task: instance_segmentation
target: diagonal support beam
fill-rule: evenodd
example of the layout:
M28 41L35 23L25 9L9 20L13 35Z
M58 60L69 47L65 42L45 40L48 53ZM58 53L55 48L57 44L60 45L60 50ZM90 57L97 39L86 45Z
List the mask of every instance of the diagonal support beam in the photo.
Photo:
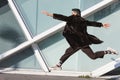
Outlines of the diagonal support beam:
M30 45L32 46L34 53L34 54L36 57L38 62L41 66L45 72L49 72L50 71L47 65L46 64L46 63L41 53L40 52L38 45L34 43L30 40L32 40L32 37L28 29L27 28L25 23L24 22L23 16L21 15L20 14L19 10L18 10L16 5L14 1L15 0L8 0L9 4L9 5L12 10L20 25L20 26L22 29L24 33L24 34L26 37L28 41L27 41L21 45L5 53L1 55L0 56L0 60L2 60L4 58L14 54L17 50L18 50L18 51L23 49Z

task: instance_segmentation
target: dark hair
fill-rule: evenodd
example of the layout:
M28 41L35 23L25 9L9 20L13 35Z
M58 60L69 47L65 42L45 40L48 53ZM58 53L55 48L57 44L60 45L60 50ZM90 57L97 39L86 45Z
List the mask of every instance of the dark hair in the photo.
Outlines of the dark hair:
M75 12L79 15L81 15L81 13L80 9L75 8L71 10Z

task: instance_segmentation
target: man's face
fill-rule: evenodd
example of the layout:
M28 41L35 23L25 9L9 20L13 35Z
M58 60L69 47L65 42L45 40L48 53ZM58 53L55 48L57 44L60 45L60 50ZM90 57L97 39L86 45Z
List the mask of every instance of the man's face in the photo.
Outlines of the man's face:
M72 11L72 15L76 16L78 14L74 11Z

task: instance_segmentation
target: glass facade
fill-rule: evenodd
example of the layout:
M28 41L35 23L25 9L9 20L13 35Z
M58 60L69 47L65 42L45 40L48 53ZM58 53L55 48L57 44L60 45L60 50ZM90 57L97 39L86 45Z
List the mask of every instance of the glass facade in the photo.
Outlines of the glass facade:
M88 29L88 32L95 35L104 41L104 43L99 45L93 45L91 46L94 51L104 50L105 49L108 47L112 47L119 51L119 46L120 48L119 44L118 46L120 38L115 35L119 34L119 24L120 23L115 21L118 20L119 22L119 19L118 15L120 11L120 2L117 3L115 3L103 9L92 15L87 18L89 20L98 21L104 23L110 23L111 27L109 29L105 29L93 28ZM94 70L112 61L117 58L119 58L119 56L113 55L107 55L103 58L105 59L100 59L94 60L94 61L87 58L88 57L84 57L83 58L84 54L79 54L80 61L77 62L79 62L79 66L81 66L81 70L79 71L83 70L84 71L89 71ZM84 67L86 66L84 65L89 65L89 69L86 67L88 66ZM94 67L91 65L95 65Z
M80 7L81 11L83 11L89 8L102 1L103 0L80 0Z
M118 4L120 3L116 3L114 4L113 4L92 15L87 18L89 20L98 21L104 23L110 23L111 25L110 29L106 29L102 28L103 29L97 28L91 28L89 29L88 27L88 32L95 35L104 41L104 43L99 45L92 45L91 48L95 51L105 50L108 47L112 47L118 50L119 50L119 45L117 45L119 41L119 38L114 36L115 35L119 33L119 28L118 30L119 26L118 27L119 23L120 22L116 23L118 22L113 22L114 20L112 19L119 20L119 17L115 14L119 14L119 8L120 8ZM112 61L113 57L115 59L119 57L120 56L112 55L107 55L103 58L105 59L101 59L93 60L89 59L83 52L79 51L77 52L66 61L63 65L63 69L66 70L83 71L81 72L88 71L92 71ZM40 48L47 59L47 60L49 64L49 66L52 66L56 64L59 60L59 59L64 53L67 47L68 49L69 45L64 38L61 33L58 33L54 35L39 43L40 47ZM113 36L115 37L111 39L111 36ZM70 66L73 64L74 64L74 66ZM105 13L107 14L103 14L103 12ZM88 66L85 65L89 65L89 69ZM117 39L118 41L115 40ZM52 59L51 57L52 54Z
M76 1L72 0L70 1L66 0L60 1L62 0L56 0L52 1L52 4L50 3L51 1L47 0L41 1L43 0L26 0L28 1L22 0L14 0L18 7L20 7L17 9L19 9L22 16L24 16L24 19L26 23L27 24L30 31L31 31L33 36L34 36L43 32L58 24L59 23L61 22L59 21L53 20L50 18L49 18L42 14L41 13L42 10L46 10L52 13L54 12L55 13L65 13L67 16L67 14L71 14L71 10L73 7L77 7L78 9L79 5L79 1L77 0ZM63 5L63 3L67 3L71 4L67 6L65 5Z
M35 55L34 57L34 53L32 49L33 48L28 48L26 49L21 51L16 53L16 54L13 55L7 58L0 62L1 65L0 66L2 68L9 68L7 67L17 69L19 68L24 69L41 69L40 65L38 64L38 60L37 62Z
M32 36L32 38L33 38L50 29L57 25L57 24L63 22L61 21L55 20L49 17L42 14L41 13L42 10L45 10L51 13L57 13L67 15L71 15L71 9L74 8L80 8L81 10L82 11L87 9L92 6L102 1L100 0L91 0L93 1L87 0L12 0L17 7L17 9L23 20L28 30ZM88 31L89 33L95 35L104 41L104 43L99 45L92 45L91 48L95 51L104 50L108 47L110 47L114 48L119 51L119 42L120 38L117 36L115 36L119 34L119 23L118 21L120 20L119 16L120 12L120 1L117 2L97 12L86 18L85 19L98 21L104 23L110 23L111 25L112 26L108 29L100 28L89 28ZM22 43L26 41L27 41L22 31L18 22L14 16L13 13L8 5L4 6L5 7L0 8L2 12L0 12L0 31L0 43L1 45L0 52L3 53L18 46ZM59 62L59 58L63 55L65 51L69 46L69 45L65 39L62 35L62 31L59 32L45 39L36 43L37 45L38 43L39 47L41 53L45 59L46 63L47 63L48 67L54 66L55 64ZM119 56L113 55L107 55L102 59L92 60L82 52L78 51L67 60L63 65L63 70L68 71L72 71L89 72L93 71L102 66L112 61L115 59L119 58ZM40 65L39 64L34 55L34 50L30 47L21 51L10 57L5 59L5 60L0 62L0 67L5 67L22 68L37 69L41 69Z
M51 2L53 3L52 4L50 3L51 1L47 0L42 1L40 0L26 0L28 1L20 0L12 0L17 4L18 8L18 9L23 17L25 21L28 26L27 26L32 33L33 37L34 36L43 32L51 28L59 23L60 23L60 21L54 20L52 20L52 19L45 16L46 15L41 14L41 11L44 10L48 11L52 13L61 13L67 15L71 15L71 9L74 8L81 8L81 10L84 10L96 4L102 0L92 0L92 2L87 0L83 0L85 1L81 0L81 1L79 0L74 1L74 0L69 1L67 0L63 1L65 0L60 1L62 0L55 0ZM87 6L84 4L88 4ZM66 5L69 4L71 5ZM64 2L64 6L63 4Z
M0 8L0 54L5 52L11 49L16 47L23 42L27 40L26 39L17 21L15 17L10 9L11 8L7 5L4 6Z
M17 20L12 11L8 5L5 5L1 7L0 10L0 54L3 54L8 51L15 48L20 45L24 42L27 41L27 40ZM34 54L33 50L30 48L28 48L20 52L18 52L14 55L7 58L3 60L0 60L0 68L6 68L10 67L17 68L26 68L31 69L29 68L33 69L34 68L39 69L41 68L39 64L38 63L38 62L35 57Z

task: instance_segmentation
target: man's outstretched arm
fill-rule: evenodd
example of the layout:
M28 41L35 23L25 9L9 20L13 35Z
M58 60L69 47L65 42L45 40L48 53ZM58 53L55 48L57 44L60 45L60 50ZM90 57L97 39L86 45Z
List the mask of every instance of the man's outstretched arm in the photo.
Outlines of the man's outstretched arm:
M42 11L42 14L44 14L48 16L53 17L53 14L46 11Z
M44 14L48 16L53 17L55 19L63 21L68 21L70 19L68 17L63 15L54 13L55 14L50 13L46 11L42 11L42 14Z
M89 27L90 26L102 27L106 28L110 27L110 24L108 23L104 23L104 24L99 22L91 21L87 21L86 19L86 23Z

